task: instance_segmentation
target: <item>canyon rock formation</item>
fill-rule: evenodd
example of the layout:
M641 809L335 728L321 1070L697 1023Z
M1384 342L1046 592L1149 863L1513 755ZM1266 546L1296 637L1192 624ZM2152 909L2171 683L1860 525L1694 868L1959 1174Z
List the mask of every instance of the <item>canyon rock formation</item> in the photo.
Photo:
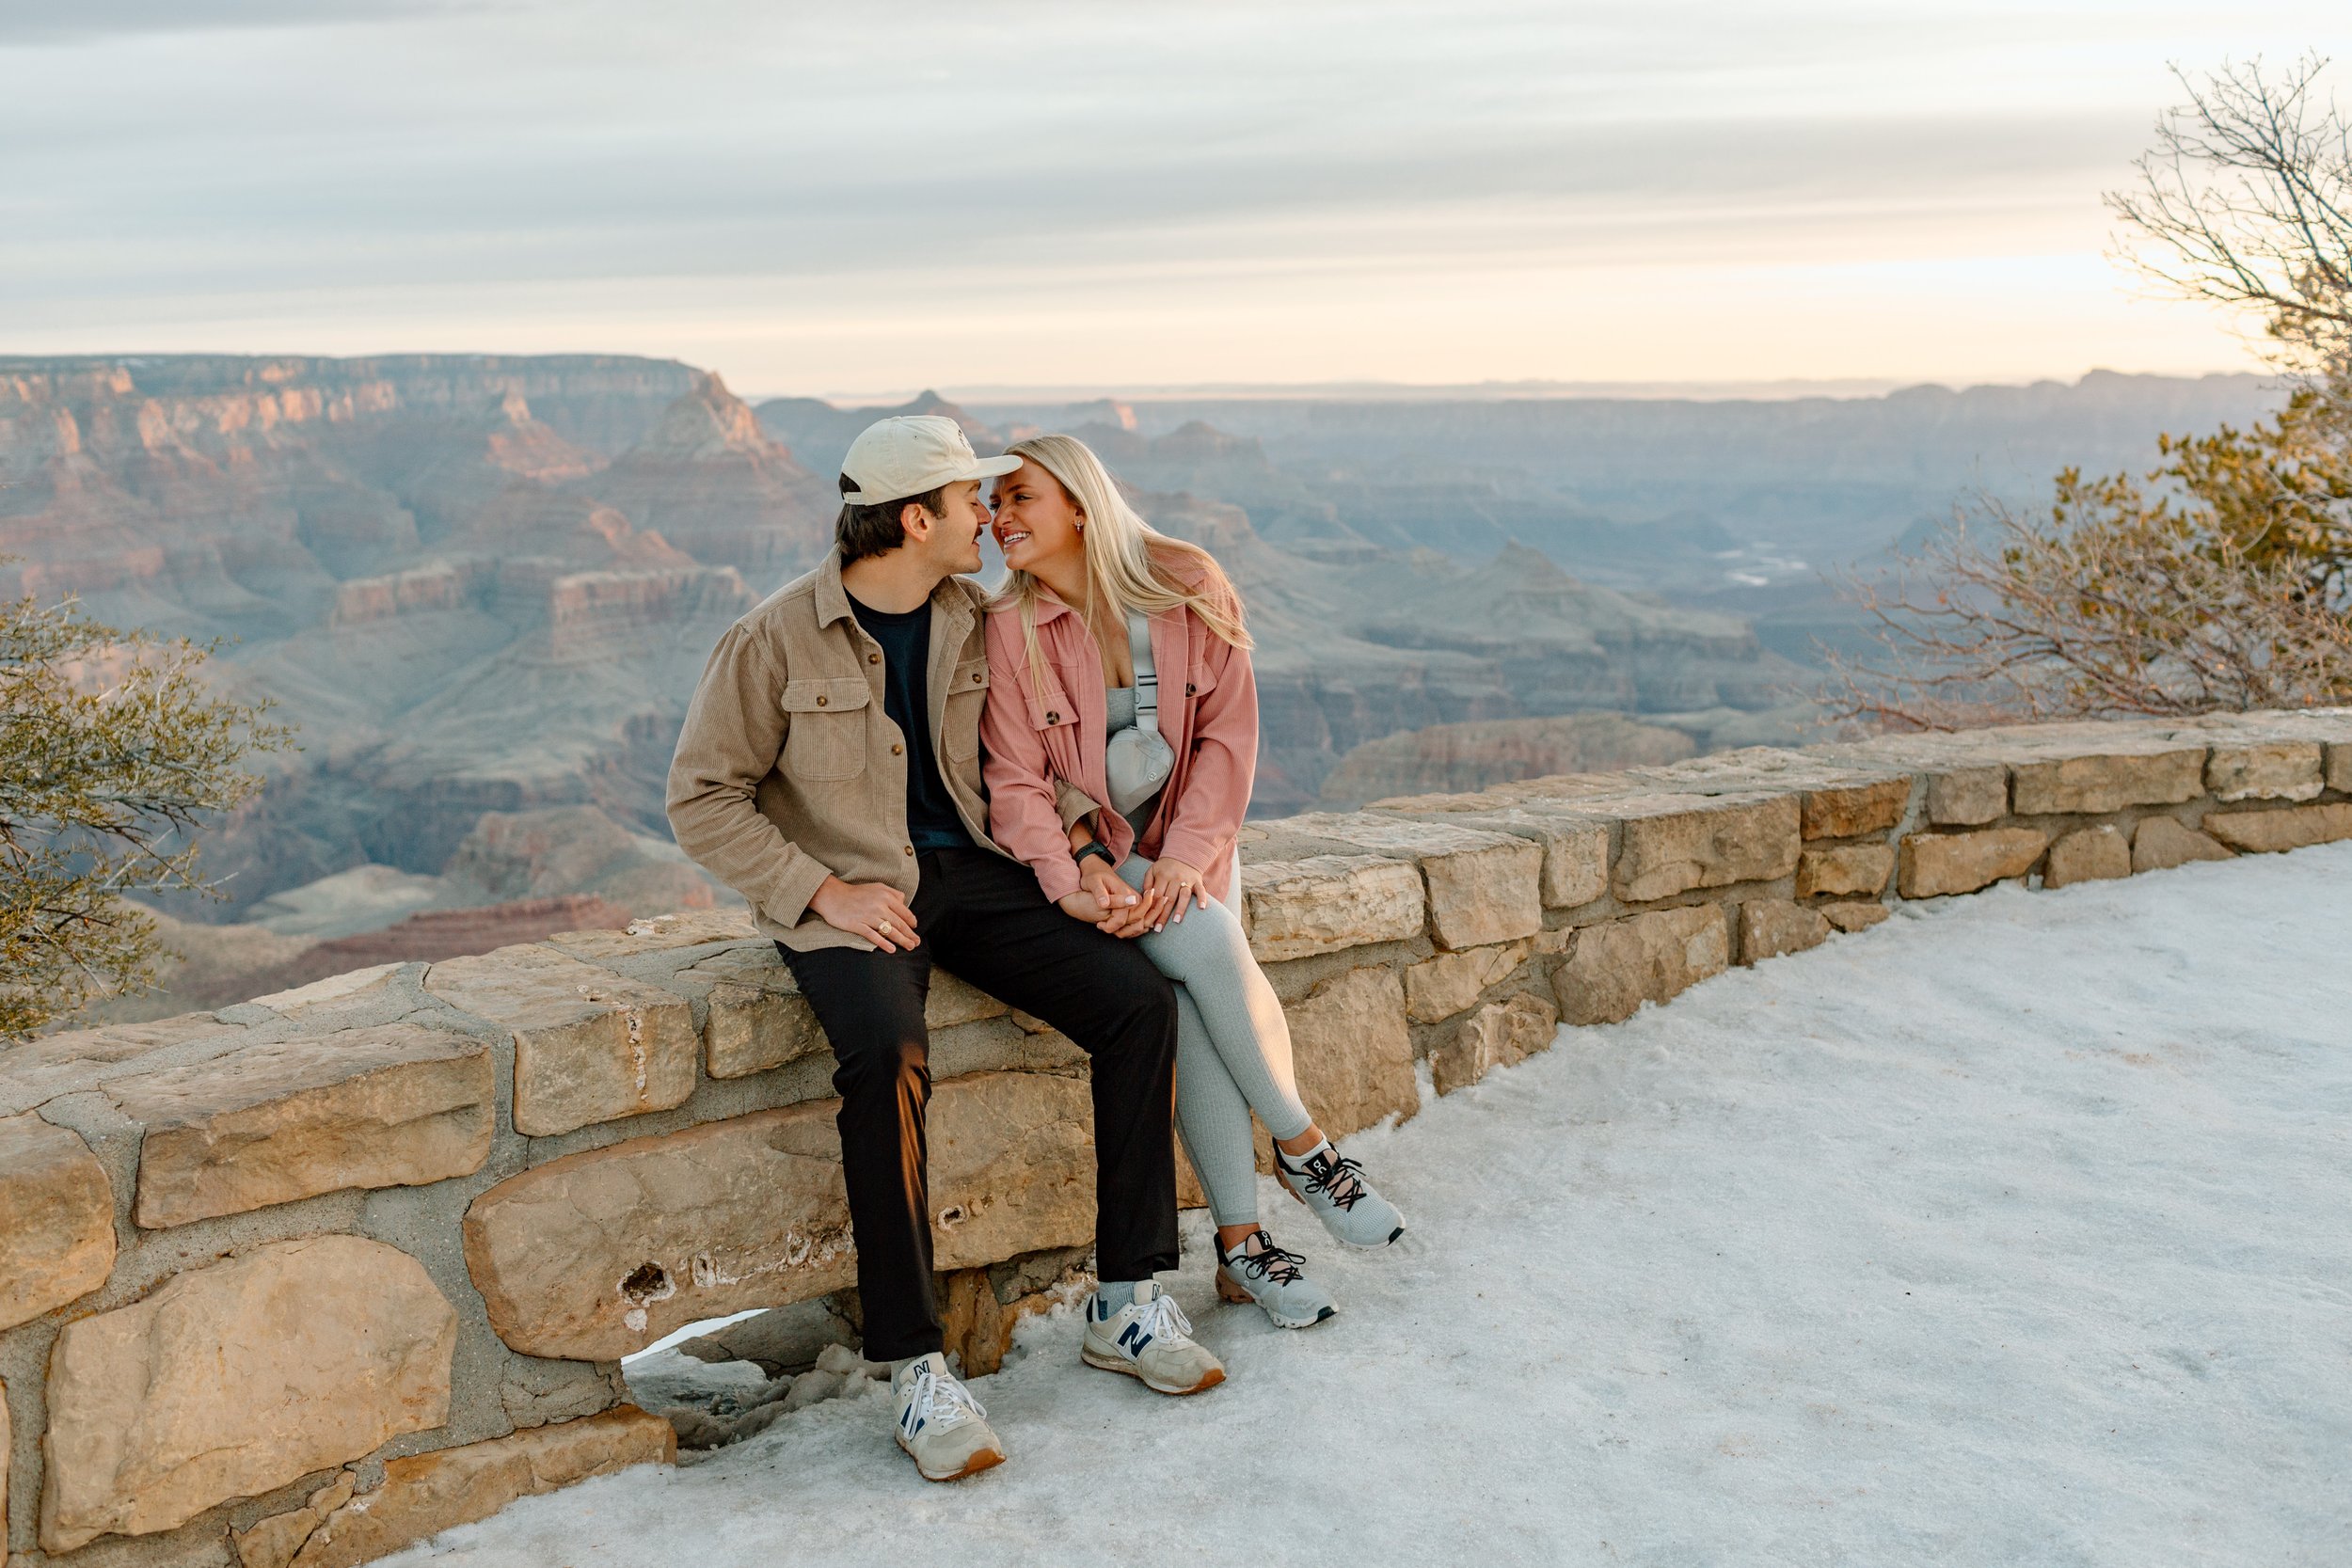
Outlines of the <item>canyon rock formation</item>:
M661 783L683 708L713 640L729 621L822 555L837 501L834 465L850 435L881 412L947 412L988 449L1008 435L930 394L894 411L783 399L755 414L714 375L679 363L618 356L414 356L362 359L168 356L0 361L0 592L79 597L102 620L222 642L215 676L241 697L272 699L300 731L300 750L265 759L269 788L207 843L210 867L231 874L228 904L172 906L173 915L339 942L415 916L482 906L578 896L633 913L692 906L711 895L689 866L662 860ZM1586 584L1525 546L1472 565L1423 549L1269 542L1245 508L1179 489L1139 489L1137 503L1158 525L1216 550L1248 593L1259 644L1265 753L1256 809L1263 816L1309 807L1338 757L1367 740L1436 723L1610 710L1764 710L1794 668L1763 653L1743 623ZM1266 508L1308 506L1252 443L1201 425L1131 452L1099 421L1088 431L1144 479L1226 481L1254 472ZM256 938L237 948L281 974L302 972L299 955ZM438 918L389 942L400 953L458 925Z

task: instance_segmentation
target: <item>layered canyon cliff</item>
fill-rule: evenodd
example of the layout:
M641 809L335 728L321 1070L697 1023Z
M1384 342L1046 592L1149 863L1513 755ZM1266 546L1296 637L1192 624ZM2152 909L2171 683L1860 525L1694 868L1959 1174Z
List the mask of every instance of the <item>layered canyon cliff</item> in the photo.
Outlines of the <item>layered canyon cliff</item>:
M819 558L830 538L839 449L876 412L796 400L758 417L714 375L676 362L610 356L421 356L358 359L195 356L0 360L0 593L79 597L101 620L221 642L215 676L239 696L271 699L300 732L300 751L267 759L268 789L208 842L210 867L229 876L226 905L175 907L184 918L276 920L276 930L313 930L301 890L358 890L369 876L410 879L379 924L529 895L691 901L690 869L660 866L661 782L683 709L711 642L727 622ZM1216 550L1249 596L1264 698L1260 815L1308 807L1338 757L1370 739L1437 723L1601 710L1764 709L1796 670L1762 653L1744 623L1588 585L1524 546L1471 564L1425 549L1284 547L1265 539L1244 506L1147 486L1136 502L1158 525ZM578 829L586 810L651 868L621 879L541 877L493 886L469 844ZM1008 434L930 398L907 406L952 412L985 448ZM1246 446L1194 431L1202 460L1248 461Z

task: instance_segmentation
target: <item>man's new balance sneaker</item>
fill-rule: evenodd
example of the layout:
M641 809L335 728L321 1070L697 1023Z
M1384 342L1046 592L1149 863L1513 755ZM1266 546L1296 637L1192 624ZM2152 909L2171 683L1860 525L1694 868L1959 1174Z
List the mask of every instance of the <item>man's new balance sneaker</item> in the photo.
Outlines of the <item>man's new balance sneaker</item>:
M1151 1280L1136 1284L1134 1301L1104 1318L1099 1297L1089 1297L1081 1356L1090 1366L1136 1377L1154 1391L1173 1395L1189 1395L1212 1387L1225 1380L1224 1368L1216 1356L1189 1338L1190 1323L1174 1301Z
M1402 1235L1406 1227L1402 1213L1365 1180L1359 1163L1340 1156L1327 1138L1304 1155L1294 1156L1273 1147L1278 1177L1297 1199L1308 1206L1334 1238L1347 1245L1367 1249L1386 1246Z
M898 1413L896 1441L914 1460L925 1479L935 1481L956 1481L1002 1463L1006 1455L1000 1442L986 1422L984 1408L950 1370L943 1354L935 1352L910 1362L895 1379Z
M1303 1275L1303 1256L1279 1248L1264 1229L1255 1230L1232 1251L1218 1247L1217 1289L1226 1302L1256 1302L1277 1326L1294 1329L1309 1327L1333 1317L1338 1309L1327 1291Z

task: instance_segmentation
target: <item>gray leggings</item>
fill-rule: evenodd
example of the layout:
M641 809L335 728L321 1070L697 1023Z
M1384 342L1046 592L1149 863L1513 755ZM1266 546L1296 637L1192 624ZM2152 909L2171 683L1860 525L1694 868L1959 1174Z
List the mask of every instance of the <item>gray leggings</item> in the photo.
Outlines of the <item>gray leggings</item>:
M1176 984L1179 1033L1176 1094L1178 1130L1219 1226L1252 1224L1259 1218L1251 1111L1277 1140L1296 1138L1314 1123L1296 1094L1288 1028L1279 1001L1250 953L1239 917L1224 904L1210 901L1190 907L1182 921L1136 939L1155 967ZM1117 869L1123 879L1139 890L1152 863L1132 853Z

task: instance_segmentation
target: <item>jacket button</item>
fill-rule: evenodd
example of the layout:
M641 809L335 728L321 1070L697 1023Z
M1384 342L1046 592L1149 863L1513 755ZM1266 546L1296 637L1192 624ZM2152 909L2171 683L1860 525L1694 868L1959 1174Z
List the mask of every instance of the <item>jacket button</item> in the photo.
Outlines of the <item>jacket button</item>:
M827 705L828 698L822 695L816 697L816 705L821 707Z
M912 845L902 846L903 853L908 856L913 856L914 852Z
M868 660L869 664L877 664L881 662L882 656L878 653L869 652L868 657Z
M902 753L902 745L898 743L893 743L890 748L890 752L892 755L898 755Z
M1057 712L1049 712L1046 717L1049 724L1058 723L1059 718Z
M973 675L973 680L975 684L981 684L984 680L984 673L979 672L975 672Z
M1194 684L1187 683L1185 689L1186 695L1192 695L1197 694L1197 689Z

